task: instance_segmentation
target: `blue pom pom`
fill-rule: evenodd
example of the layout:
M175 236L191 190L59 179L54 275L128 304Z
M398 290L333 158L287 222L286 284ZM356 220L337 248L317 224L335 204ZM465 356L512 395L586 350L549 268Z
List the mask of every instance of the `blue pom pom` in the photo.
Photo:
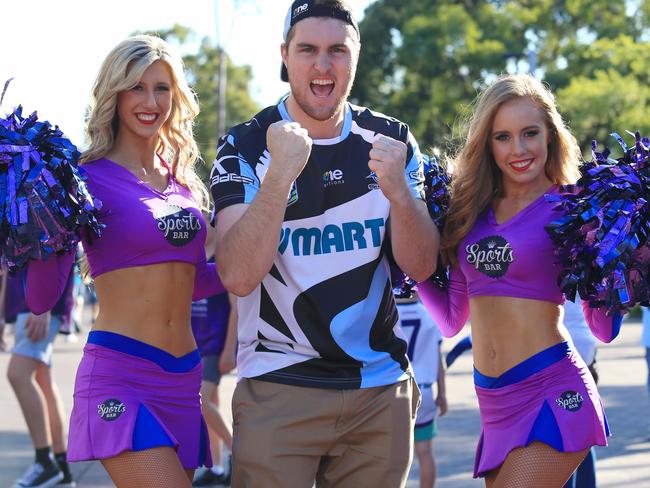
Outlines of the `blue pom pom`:
M80 239L80 232L90 232L99 237L102 227L95 217L102 204L88 192L82 172L77 166L79 152L57 127L52 128L49 122L38 120L35 112L25 119L20 106L5 118L0 119L0 253L11 271L26 264L31 259L46 259L53 253L69 252L75 249Z
M436 157L432 156L424 156L425 190L425 198L430 216L441 232L443 228L445 220L449 207L451 178L445 169L439 163Z
M650 204L650 141L636 133L634 146L629 147L618 134L612 134L622 147L624 155L616 160L610 158L609 148L598 153L596 141L592 144L593 161L585 163L581 168L581 177L576 184L561 187L558 195L546 197L557 203L556 210L562 211L564 215L550 223L546 229L556 246L556 255L562 268L558 281L559 286L569 299L574 300L577 293L593 307L606 306L611 313L626 311L638 303L648 304L650 297L648 283L650 259Z
M447 172L438 161L434 155L429 156L423 155L424 163L425 193L425 200L430 217L441 233L442 232L449 207L451 178ZM418 283L403 273L395 273L393 270L393 293L398 297L410 297L413 287ZM442 263L439 256L436 271L429 279L433 281L438 287L445 287L448 282L448 269Z
M425 198L429 213L441 234L444 227L449 207L451 196L450 190L451 184L451 178L444 167L440 164L435 156L431 155L430 157L425 156L425 162L424 166L425 174ZM448 267L443 265L439 255L436 270L433 275L429 278L436 286L443 288L447 286L448 282Z

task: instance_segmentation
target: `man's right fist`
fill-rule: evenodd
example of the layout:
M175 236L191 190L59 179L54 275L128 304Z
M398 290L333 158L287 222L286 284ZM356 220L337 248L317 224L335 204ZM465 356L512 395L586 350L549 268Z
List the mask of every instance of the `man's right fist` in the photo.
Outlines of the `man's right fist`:
M308 135L307 130L303 128L296 122L290 122L282 120L270 125L267 131L267 147L271 155L271 166L277 171L281 171L286 176L291 177L291 183L298 177L306 164L311 152L312 140ZM277 161L281 161L281 167L277 166Z

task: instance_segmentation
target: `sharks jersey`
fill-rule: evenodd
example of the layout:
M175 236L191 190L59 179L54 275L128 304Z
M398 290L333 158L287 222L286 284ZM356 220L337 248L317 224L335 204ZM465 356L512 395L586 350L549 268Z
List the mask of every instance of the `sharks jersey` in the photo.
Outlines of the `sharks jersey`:
M411 376L404 337L397 323L397 314L390 281L387 234L390 205L368 167L369 152L378 133L405 142L408 147L405 176L415 198L423 198L422 156L406 125L394 119L348 104L341 135L332 139L314 140L309 160L289 192L277 255L269 273L251 294L238 300L239 325L237 366L240 377L301 386L342 389L361 388L392 384ZM248 122L232 128L220 141L211 176L211 187L216 213L233 204L250 204L256 196L270 163L270 154L266 147L266 132L270 124L282 119L291 121L283 101L279 105L265 109Z

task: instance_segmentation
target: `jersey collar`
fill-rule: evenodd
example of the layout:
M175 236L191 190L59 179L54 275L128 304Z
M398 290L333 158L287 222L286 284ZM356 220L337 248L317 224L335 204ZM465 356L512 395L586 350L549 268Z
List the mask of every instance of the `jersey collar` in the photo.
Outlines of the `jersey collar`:
M344 120L340 136L327 139L314 139L312 144L319 145L334 145L346 139L350 132L352 123L352 111L349 102L346 102L344 108ZM286 107L287 94L279 103L277 107L282 119L293 123L293 119L290 116Z

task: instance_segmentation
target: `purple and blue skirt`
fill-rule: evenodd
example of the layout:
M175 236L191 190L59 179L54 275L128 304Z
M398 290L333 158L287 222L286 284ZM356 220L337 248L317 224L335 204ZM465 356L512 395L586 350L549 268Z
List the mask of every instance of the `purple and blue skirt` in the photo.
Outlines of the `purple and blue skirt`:
M176 357L158 348L122 335L104 331L91 331L77 372L74 394L74 404L70 419L68 461L81 461L110 458L126 451L136 451L165 446L174 447L184 469L190 469L212 465L206 426L202 416L200 395L201 377L200 355L198 349L181 357Z
M587 449L594 445L605 446L609 432L601 400L592 377L586 365L576 351L563 342L539 352L495 378L486 376L474 369L474 378L482 423L482 430L477 449L474 468L474 477L484 476L490 471L500 466L513 449L527 446L533 442L542 442L561 452L575 452Z

